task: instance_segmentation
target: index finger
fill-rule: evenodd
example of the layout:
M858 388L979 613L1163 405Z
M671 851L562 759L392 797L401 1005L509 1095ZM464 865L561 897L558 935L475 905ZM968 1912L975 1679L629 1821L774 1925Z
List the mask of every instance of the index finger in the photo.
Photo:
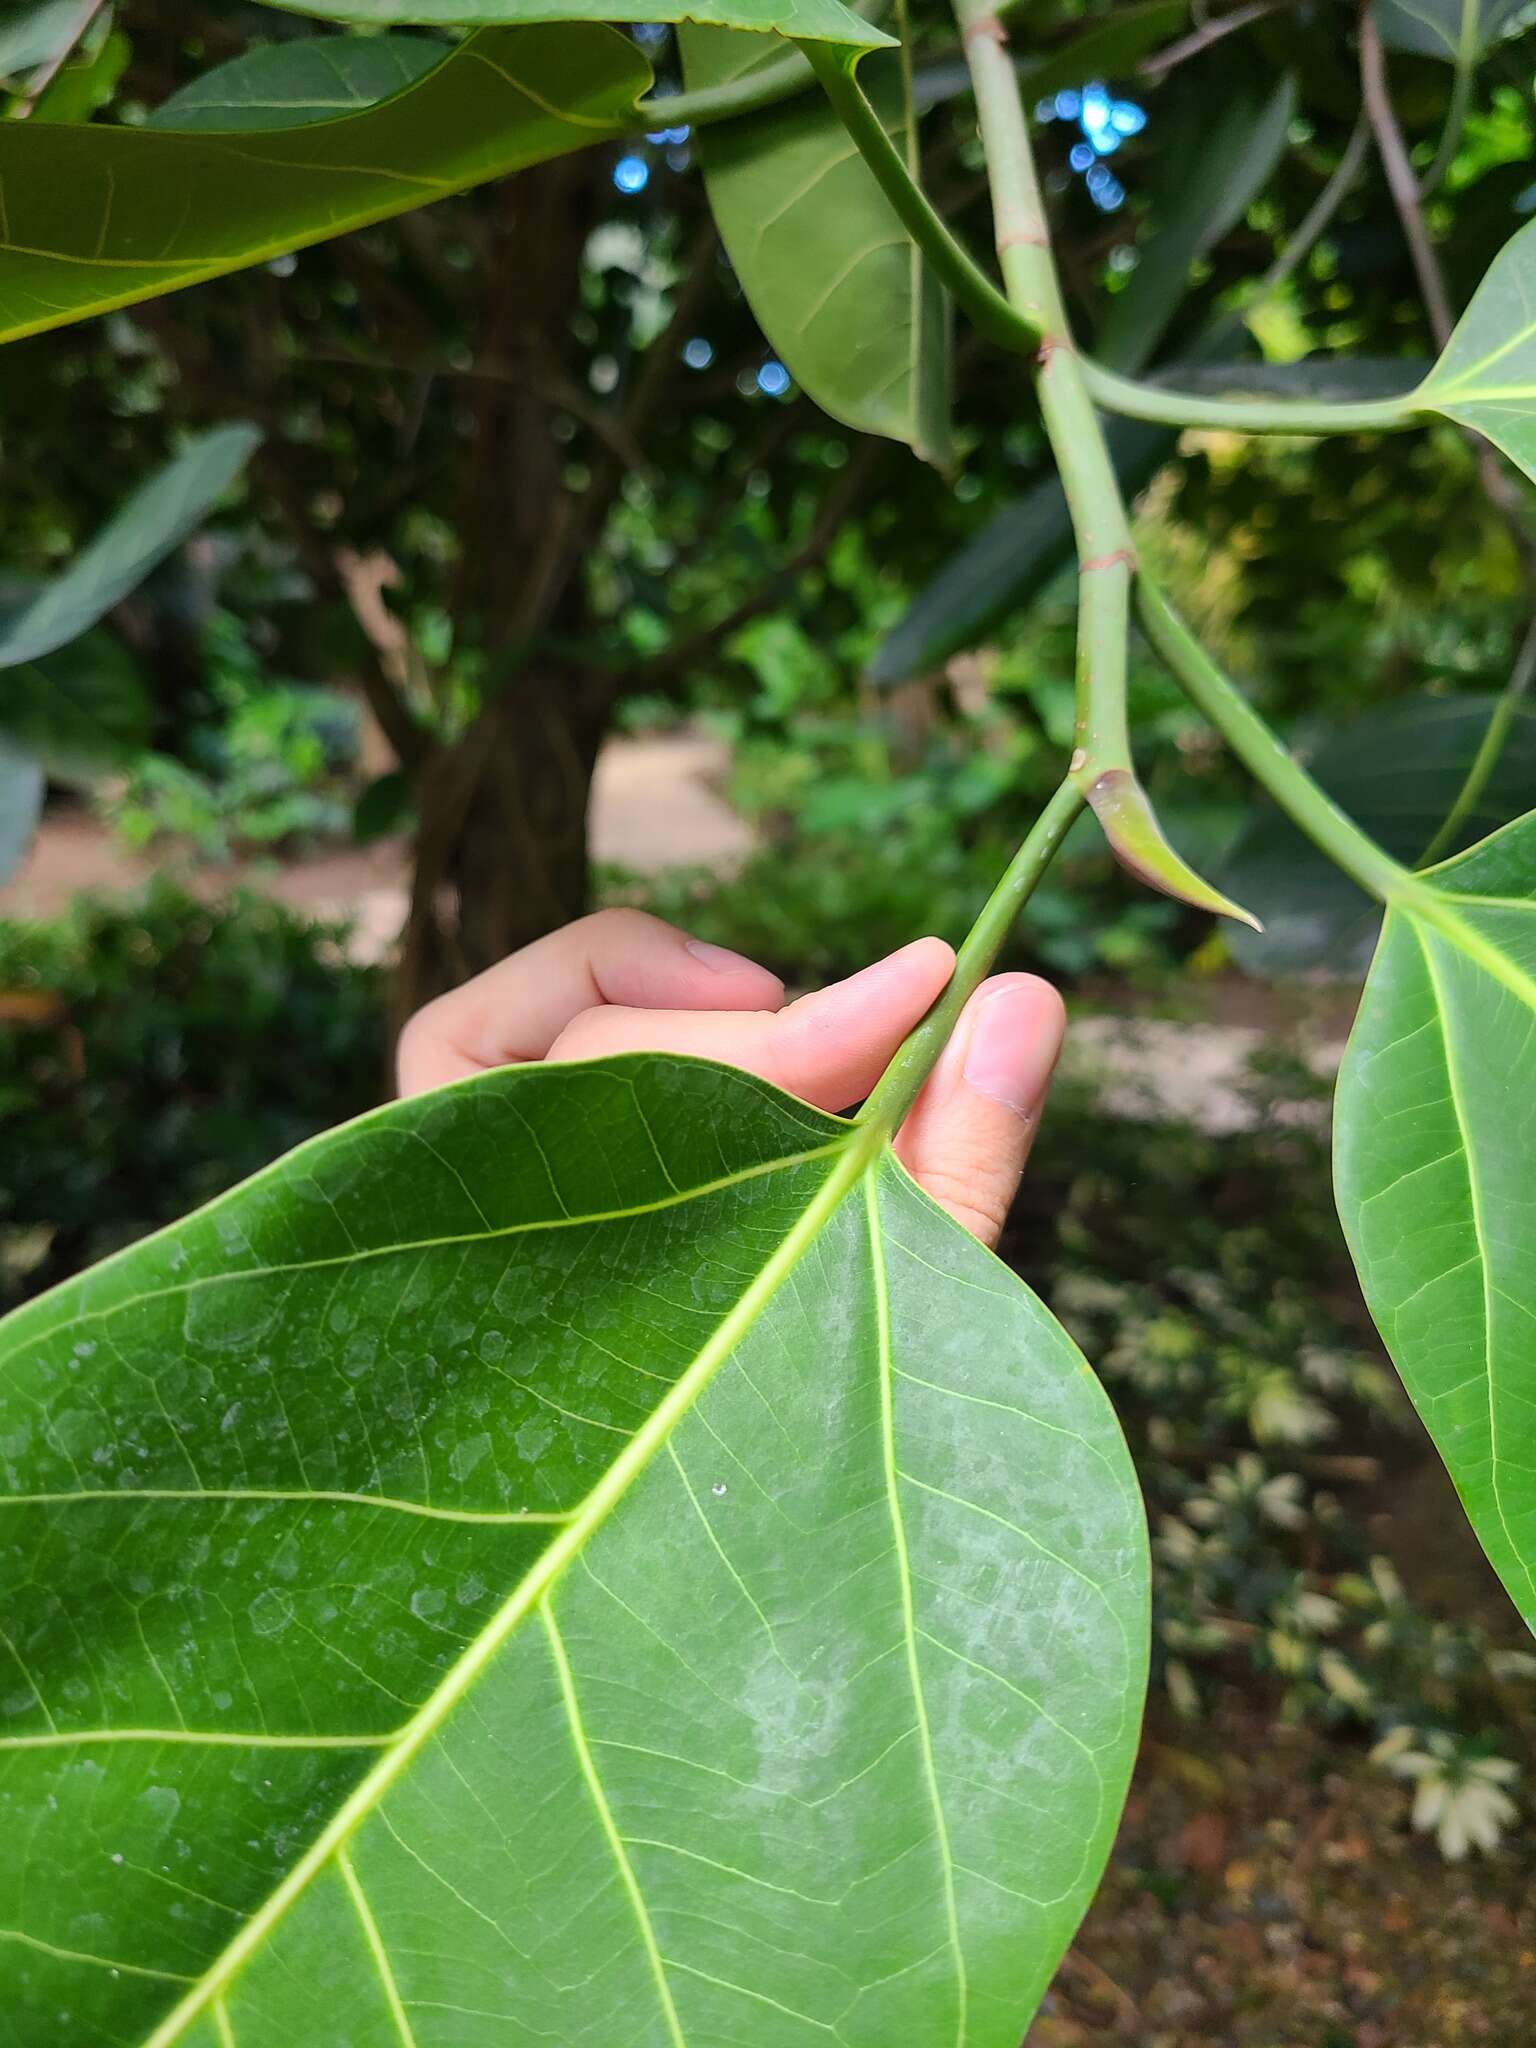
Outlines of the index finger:
M740 955L693 939L663 921L636 910L614 909L587 916L531 944L415 1013L402 1032L397 1051L398 1090L405 1096L496 1066L543 1058L567 1026L581 1013L608 1004L644 1009L719 1011L779 1010L784 1000L783 984L773 974Z

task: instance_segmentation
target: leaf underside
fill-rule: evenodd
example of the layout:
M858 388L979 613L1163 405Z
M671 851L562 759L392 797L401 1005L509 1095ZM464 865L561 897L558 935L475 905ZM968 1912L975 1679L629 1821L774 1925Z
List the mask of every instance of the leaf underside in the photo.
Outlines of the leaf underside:
M358 2048L503 2048L507 2040L732 2048L909 2042L1013 2048L1098 1879L1134 1755L1147 1646L1146 1534L1123 1442L1096 1380L1037 1300L920 1193L869 1133L709 1064L637 1056L588 1066L511 1069L391 1108L317 1141L210 1208L14 1315L0 1344L0 2032L5 2048L282 2047L312 2039L322 1986L326 2041Z
M650 67L626 36L593 21L485 31L462 43L409 88L361 112L330 120L238 133L116 127L0 124L0 341L44 330L229 272L431 201L476 183L621 134L633 126L635 102L651 83Z
M1536 223L1530 223L1505 243L1478 287L1440 359L1419 391L1422 402L1445 416L1484 435L1536 480Z
M950 459L949 304L858 150L820 90L700 132L699 146L710 205L736 275L765 334L805 391L831 416L856 429L903 441L940 466ZM707 28L686 28L679 33L688 87L712 88L751 74L763 61L763 38ZM904 147L901 59L898 52L877 52L860 65L859 80L899 150Z
M1335 1168L1340 1211L1369 1306L1412 1398L1441 1453L1480 1540L1528 1624L1536 1627L1536 1017L1536 816L1532 814L1430 873L1421 902L1390 911L1338 1083Z

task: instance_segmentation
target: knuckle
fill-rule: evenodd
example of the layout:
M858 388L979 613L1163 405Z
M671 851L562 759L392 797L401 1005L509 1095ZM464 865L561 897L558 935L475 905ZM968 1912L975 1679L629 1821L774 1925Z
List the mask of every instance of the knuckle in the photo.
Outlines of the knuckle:
M1014 1180L1000 1181L995 1172L968 1170L962 1165L940 1165L925 1167L918 1177L924 1189L964 1227L989 1247L996 1243L1012 1201Z

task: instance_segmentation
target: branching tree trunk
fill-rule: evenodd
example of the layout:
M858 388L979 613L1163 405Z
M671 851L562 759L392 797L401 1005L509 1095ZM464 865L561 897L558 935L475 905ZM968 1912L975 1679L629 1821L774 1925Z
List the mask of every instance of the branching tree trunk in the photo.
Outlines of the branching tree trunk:
M440 750L424 767L417 784L418 829L412 894L394 992L397 1025L425 1001L582 912L588 905L587 813L592 773L610 710L606 683L543 671L503 694L454 745Z

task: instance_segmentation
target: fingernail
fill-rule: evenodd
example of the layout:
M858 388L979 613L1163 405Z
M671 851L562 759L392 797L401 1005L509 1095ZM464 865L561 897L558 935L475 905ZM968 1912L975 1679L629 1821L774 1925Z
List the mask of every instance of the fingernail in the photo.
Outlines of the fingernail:
M966 1047L963 1074L968 1085L1029 1121L1038 1114L1059 1050L1059 1038L1054 1026L1046 1027L1040 1006L1026 981L996 989L983 997L977 1006Z
M755 962L736 952L712 943L690 939L685 942L686 950L710 971L718 973L732 973L744 970L762 972Z

